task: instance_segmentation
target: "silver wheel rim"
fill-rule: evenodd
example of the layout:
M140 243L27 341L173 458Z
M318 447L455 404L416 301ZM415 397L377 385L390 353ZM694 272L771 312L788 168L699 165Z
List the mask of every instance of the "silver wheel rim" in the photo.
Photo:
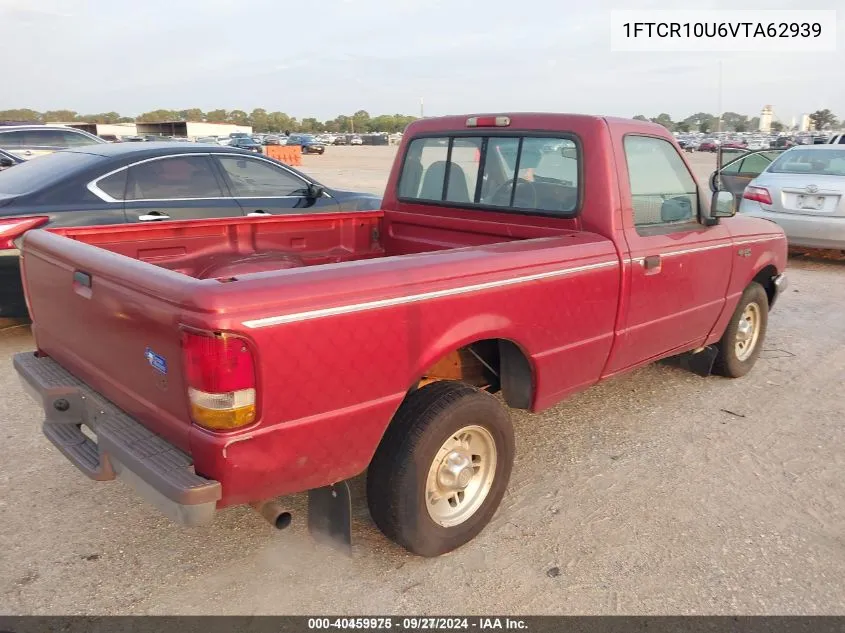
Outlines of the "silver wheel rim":
M481 426L472 425L459 429L445 441L433 459L426 481L425 500L429 515L434 522L444 527L451 527L467 521L485 501L495 477L497 458L496 444L490 432Z
M746 306L739 320L735 343L735 355L739 361L745 361L752 355L759 339L761 316L760 308L757 303L752 302Z

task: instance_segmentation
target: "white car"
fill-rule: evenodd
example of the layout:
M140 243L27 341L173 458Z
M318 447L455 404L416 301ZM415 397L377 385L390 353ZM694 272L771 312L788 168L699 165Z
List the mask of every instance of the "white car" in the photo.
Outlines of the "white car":
M361 137L356 135L351 138L349 142L350 145L363 145L363 141Z
M55 125L14 125L12 126L0 126L0 148L5 150L25 160L65 149L108 143L109 142L99 137L71 127Z

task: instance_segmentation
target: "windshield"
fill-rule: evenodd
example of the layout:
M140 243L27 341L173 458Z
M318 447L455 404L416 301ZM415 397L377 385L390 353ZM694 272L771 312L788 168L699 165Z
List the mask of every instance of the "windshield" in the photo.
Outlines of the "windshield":
M782 154L768 169L768 173L782 173L845 176L845 149L822 149L818 150L804 149L792 149Z
M64 179L75 172L104 159L100 156L79 152L72 152L65 150L47 155L36 157L17 165L12 169L3 170L0 174L0 195L22 195L48 187Z

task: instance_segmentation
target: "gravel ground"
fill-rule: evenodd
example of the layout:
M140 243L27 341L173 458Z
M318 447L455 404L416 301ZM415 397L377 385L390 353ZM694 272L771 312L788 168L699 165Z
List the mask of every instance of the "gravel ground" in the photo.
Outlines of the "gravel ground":
M355 546L351 559L312 543L304 530L304 498L290 498L295 523L288 531L277 533L251 510L236 508L221 512L213 527L192 530L171 525L119 483L94 484L73 468L38 432L39 411L19 387L8 357L34 346L27 325L13 325L0 332L0 419L5 430L5 454L0 471L0 612L10 614L357 614L393 613L624 614L845 614L845 433L843 427L845 368L845 262L809 256L790 259L790 288L772 314L764 354L753 372L743 379L700 378L665 364L651 366L591 389L538 416L514 411L519 451L507 497L490 526L472 544L439 559L417 559L384 539L369 520L360 480L354 482ZM382 191L394 148L331 148L324 157L306 157L304 170L333 186ZM691 158L702 177L712 168L712 155Z

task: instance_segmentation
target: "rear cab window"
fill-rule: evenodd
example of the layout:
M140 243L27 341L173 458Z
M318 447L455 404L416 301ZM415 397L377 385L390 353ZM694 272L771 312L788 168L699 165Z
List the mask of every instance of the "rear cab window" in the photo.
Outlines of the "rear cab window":
M398 185L398 198L406 202L437 203L453 206L549 215L570 218L577 214L580 197L580 150L575 138L566 134L507 134L492 132L484 135L445 135L415 138L408 145Z

